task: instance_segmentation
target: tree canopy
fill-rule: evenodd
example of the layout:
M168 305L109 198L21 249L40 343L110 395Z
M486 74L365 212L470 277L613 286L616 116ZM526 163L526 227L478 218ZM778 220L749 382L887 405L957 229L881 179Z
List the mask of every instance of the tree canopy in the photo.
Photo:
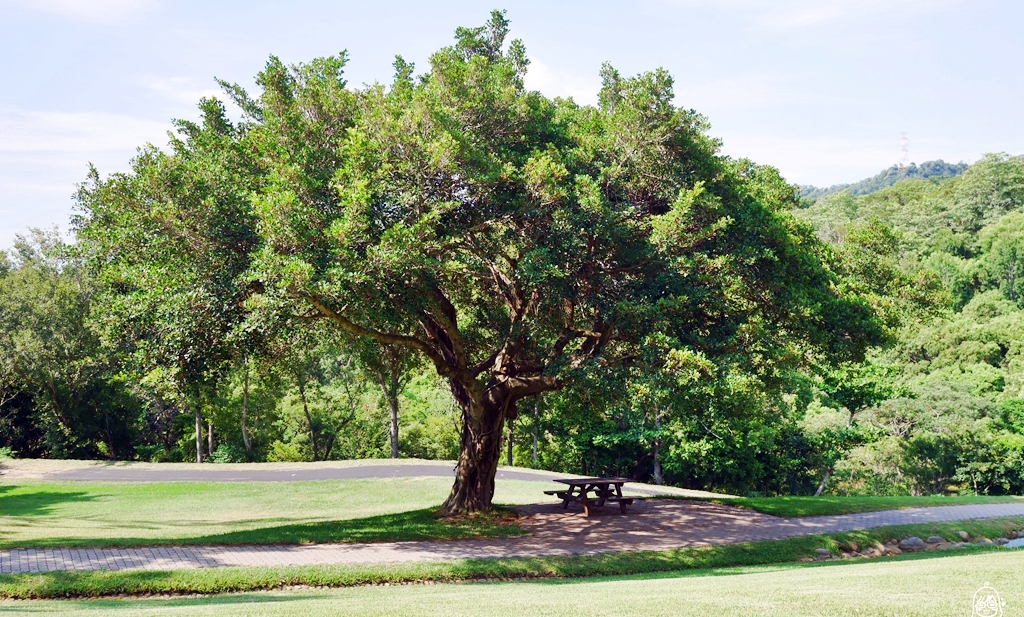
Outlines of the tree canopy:
M671 78L663 69L626 78L605 64L598 106L590 107L524 89L528 59L521 41L507 42L508 21L496 11L483 27L457 29L455 44L431 55L429 70L420 76L400 57L392 84L350 88L343 76L347 54L290 66L273 57L256 79L261 91L254 97L236 85L223 85L245 117L235 124L218 101L204 100L201 124L182 122L171 152L144 149L129 172L93 182L81 192L81 234L108 283L119 330L144 343L143 355L184 374L204 374L229 355L231 336L272 337L278 329L324 320L348 335L418 351L448 383L462 412L462 442L456 481L446 506L450 512L489 508L504 422L517 416L516 401L548 391L619 390L631 374L676 373L673 389L714 391L710 384L750 378L770 389L787 370L823 363L860 360L866 348L884 342L885 332L867 301L843 287L833 253L790 213L796 204L794 193L774 169L721 156L702 115L675 105ZM706 378L683 380L697 366Z

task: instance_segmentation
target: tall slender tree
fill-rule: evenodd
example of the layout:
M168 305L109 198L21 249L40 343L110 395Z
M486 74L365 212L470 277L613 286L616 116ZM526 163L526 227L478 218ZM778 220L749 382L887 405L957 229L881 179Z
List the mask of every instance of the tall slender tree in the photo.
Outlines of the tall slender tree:
M399 433L400 411L399 397L407 384L418 359L412 350L406 347L387 344L379 344L364 339L356 342L361 364L381 389L382 401L387 405L389 414L389 429L391 457L396 460L399 456Z

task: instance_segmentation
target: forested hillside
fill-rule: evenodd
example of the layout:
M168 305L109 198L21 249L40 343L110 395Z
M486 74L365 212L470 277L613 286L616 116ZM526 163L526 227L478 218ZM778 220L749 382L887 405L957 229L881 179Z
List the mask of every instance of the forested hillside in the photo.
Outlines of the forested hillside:
M825 188L808 185L800 186L800 197L811 201L834 194L845 191L855 196L866 195L890 186L907 179L925 179L942 180L962 174L969 166L965 163L951 164L941 160L923 162L920 166L914 163L902 168L895 165L870 178L851 184L840 184Z
M884 312L909 302L919 308L893 311L894 345L876 351L867 364L855 369L869 391L882 387L883 394L866 405L855 404L837 412L839 399L814 404L807 421L851 425L860 435L836 466L835 492L926 493L954 490L985 492L1020 492L1024 486L1024 213L1024 158L989 154L960 176L942 181L909 179L860 198L844 192L828 196L796 212L839 252L854 255L858 284L880 291L877 303Z

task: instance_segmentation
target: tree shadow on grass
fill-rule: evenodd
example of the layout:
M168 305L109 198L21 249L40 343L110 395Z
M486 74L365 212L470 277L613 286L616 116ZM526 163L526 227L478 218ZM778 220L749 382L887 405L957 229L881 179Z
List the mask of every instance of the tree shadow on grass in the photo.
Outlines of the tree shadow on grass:
M15 490L20 488L16 485L0 485L0 516L41 516L53 513L54 507L62 503L93 501L99 496L82 491L57 491L35 490L28 492L19 492Z
M223 533L169 538L122 537L114 538L36 538L18 545L22 548L104 546L215 545L261 545L271 544L292 545L326 543L357 543L506 537L526 534L520 526L516 517L507 512L500 511L492 515L458 519L449 519L438 516L436 509L429 508L364 518L283 525Z

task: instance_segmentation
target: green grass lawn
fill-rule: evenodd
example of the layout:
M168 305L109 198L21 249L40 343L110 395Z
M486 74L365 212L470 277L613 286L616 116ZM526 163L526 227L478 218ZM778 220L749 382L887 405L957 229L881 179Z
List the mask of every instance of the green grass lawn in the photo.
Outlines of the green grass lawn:
M713 499L708 500L719 503L744 507L768 514L786 517L796 517L843 514L920 507L962 505L985 503L1002 503L1018 501L1024 501L1024 497L1004 496L923 496L919 497L905 496L888 497L860 496L847 497L833 496L788 496L786 497L764 497Z
M452 522L438 519L433 512L450 491L451 479L438 477L415 478L363 479L298 482L196 482L140 483L84 482L0 484L0 548L74 546L125 546L129 545L357 542L508 536L521 533L518 526L494 516ZM846 513L919 506L994 502L1021 499L1010 497L780 497L723 499L717 501L782 516L799 516ZM547 483L505 480L497 482L496 503L511 504L535 503L552 499L542 493Z
M452 481L446 477L338 480L301 482L237 483L224 482L136 483L76 482L0 485L0 547L82 546L202 543L292 543L338 541L377 541L513 535L519 533L519 527L499 524L494 518L455 522L437 521L432 512L449 493ZM535 503L551 499L543 494L544 483L508 480L497 483L495 502L508 504Z
M151 598L31 602L0 602L0 614L115 615L264 616L360 615L364 616L513 615L634 615L657 616L757 615L792 617L807 615L856 616L962 617L971 614L975 591L988 583L998 591L1006 603L1003 615L1020 615L1024 610L1024 551L995 550L969 554L947 554L922 558L722 569L692 573L592 579L372 587L231 594L201 598Z

